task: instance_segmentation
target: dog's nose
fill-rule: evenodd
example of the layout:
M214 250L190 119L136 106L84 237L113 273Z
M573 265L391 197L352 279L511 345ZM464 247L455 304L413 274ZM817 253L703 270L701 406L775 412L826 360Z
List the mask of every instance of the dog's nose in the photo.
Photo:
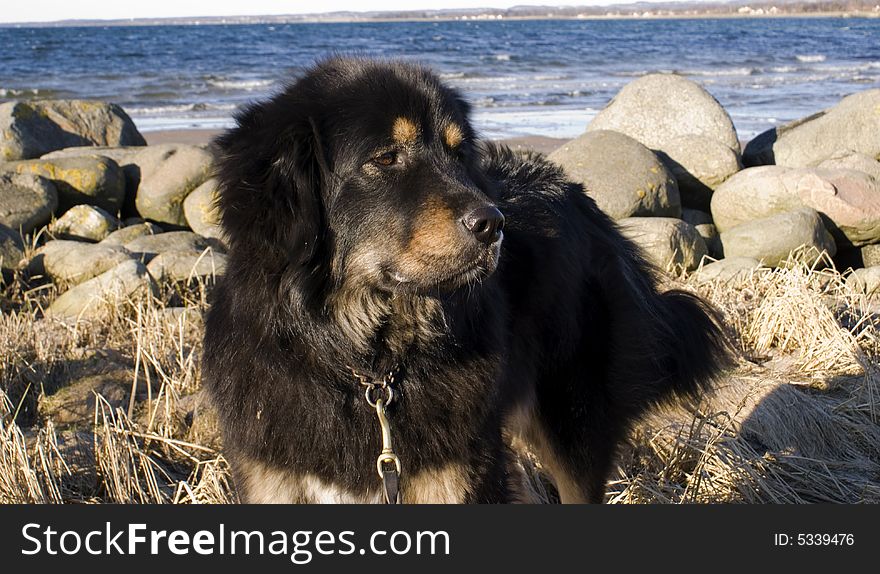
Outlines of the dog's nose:
M504 226L504 216L495 206L484 206L473 210L462 219L462 222L467 229L472 232L477 240L488 245L492 243L498 239Z

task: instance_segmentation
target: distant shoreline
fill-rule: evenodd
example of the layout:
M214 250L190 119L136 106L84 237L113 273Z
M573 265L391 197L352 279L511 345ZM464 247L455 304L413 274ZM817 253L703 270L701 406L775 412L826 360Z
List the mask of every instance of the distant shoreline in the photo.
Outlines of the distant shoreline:
M512 21L554 21L681 20L768 19L808 19L839 18L880 19L880 13L864 11L833 11L827 12L761 14L742 14L720 13L691 14L680 13L640 15L624 14L605 14L570 16L561 15L543 16L534 15L522 16L505 16L501 18L488 18L452 16L384 18L330 17L316 17L300 18L288 16L266 17L254 17L252 21L243 17L206 17L154 19L108 20L67 20L47 22L5 23L0 22L0 28L104 27L201 26L320 24L334 24L430 22L469 22L482 23Z

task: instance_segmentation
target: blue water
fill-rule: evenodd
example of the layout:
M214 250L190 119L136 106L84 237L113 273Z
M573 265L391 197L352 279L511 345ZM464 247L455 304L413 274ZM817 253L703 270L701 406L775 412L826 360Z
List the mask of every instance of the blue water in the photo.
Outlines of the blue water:
M365 23L62 28L0 28L0 100L49 97L93 98L117 102L127 110L142 130L227 126L237 105L270 94L317 59L336 52L417 60L433 67L450 83L460 88L475 105L475 124L488 138L532 134L573 138L624 84L649 71L676 71L702 84L728 109L743 140L775 125L829 107L849 93L880 86L880 19L774 19Z

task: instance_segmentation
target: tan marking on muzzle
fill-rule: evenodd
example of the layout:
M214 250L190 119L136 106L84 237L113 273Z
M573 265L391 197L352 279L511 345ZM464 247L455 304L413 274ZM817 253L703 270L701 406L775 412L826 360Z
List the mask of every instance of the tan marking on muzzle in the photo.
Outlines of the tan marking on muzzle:
M448 205L437 199L429 199L424 205L416 219L413 233L406 250L417 258L421 255L428 259L435 257L444 257L456 255L460 249L456 224L456 217L454 212Z
M417 139L419 132L417 125L411 120L402 116L395 119L392 129L392 138L396 143L401 144L412 143Z
M444 140L448 147L455 149L463 140L464 136L461 127L455 124L448 124L444 130Z

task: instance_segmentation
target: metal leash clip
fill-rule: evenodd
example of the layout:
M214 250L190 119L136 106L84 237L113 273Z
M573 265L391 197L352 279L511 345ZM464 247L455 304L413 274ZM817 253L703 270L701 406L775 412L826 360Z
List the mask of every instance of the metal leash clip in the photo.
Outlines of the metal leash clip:
M383 482L385 503L398 504L400 495L399 488L402 465L400 460L393 450L390 424L387 417L386 407L392 403L395 397L392 387L394 380L396 369L390 372L378 382L352 369L354 375L365 388L364 396L369 406L375 409L380 427L382 439L382 450L376 461L377 472Z

